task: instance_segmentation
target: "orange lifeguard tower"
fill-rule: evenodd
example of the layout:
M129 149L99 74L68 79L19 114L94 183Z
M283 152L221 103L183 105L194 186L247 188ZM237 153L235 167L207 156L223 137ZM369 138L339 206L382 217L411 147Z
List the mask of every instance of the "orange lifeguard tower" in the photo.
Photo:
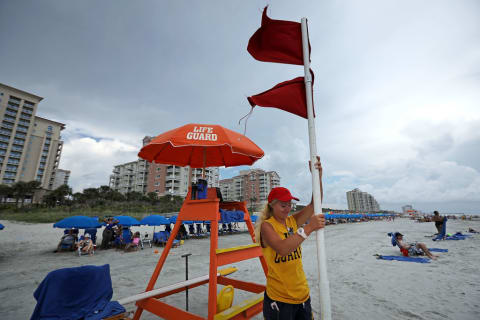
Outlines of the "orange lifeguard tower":
M259 257L265 276L268 270L260 245L255 243L253 226L245 202L220 202L215 188L207 189L207 199L191 200L192 187L189 191L179 213L174 228L158 262L145 291L140 297L135 299L137 307L133 320L139 320L144 309L165 319L205 319L197 315L162 302L158 299L208 283L208 314L207 319L248 319L262 311L265 285L224 277L228 272L223 272L217 268L245 260ZM139 156L149 161L184 166L189 165L194 168L210 166L225 166L250 165L263 156L263 151L245 136L216 125L191 124L174 129L156 137L140 151ZM210 221L211 226L210 241L210 260L208 277L199 278L186 281L170 289L157 291L154 287L182 222L188 220L199 220ZM253 244L224 249L218 249L218 223L220 219L220 209L243 211L244 219L252 240ZM236 289L248 291L256 294L250 298L221 312L217 313L217 284L226 285L231 285Z

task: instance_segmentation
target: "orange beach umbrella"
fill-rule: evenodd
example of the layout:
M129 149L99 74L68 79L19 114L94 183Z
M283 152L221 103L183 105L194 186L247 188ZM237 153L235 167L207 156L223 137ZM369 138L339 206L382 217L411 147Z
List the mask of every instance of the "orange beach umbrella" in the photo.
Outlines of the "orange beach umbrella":
M141 149L138 156L148 161L161 164L167 164L181 166L189 166L193 168L218 167L223 166L228 167L242 165L251 165L256 161L264 156L264 152L250 139L243 135L218 125L198 124L187 124L159 135Z

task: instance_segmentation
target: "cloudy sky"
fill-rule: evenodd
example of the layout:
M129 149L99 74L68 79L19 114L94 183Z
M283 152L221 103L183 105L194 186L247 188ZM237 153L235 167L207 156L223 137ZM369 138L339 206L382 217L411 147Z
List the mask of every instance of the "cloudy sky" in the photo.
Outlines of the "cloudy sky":
M246 50L248 39L259 27L262 9L268 3L270 18L299 21L303 17L308 17L312 55L312 67L316 75L314 97L317 115L317 142L324 169L325 207L347 208L345 192L357 187L372 194L384 209L399 210L405 203L427 212L437 209L443 212L480 212L480 2L474 0L438 1L353 1L193 1L181 0L159 1L0 1L0 82L44 97L37 114L67 124L63 134L65 145L60 166L71 171L71 185L75 191L107 184L113 165L135 160L144 135L154 135L187 123L220 124L235 131L244 132L238 120L250 110L246 97L264 91L279 82L303 75L303 67L260 62L253 59ZM290 188L306 203L311 196L311 184L307 166L309 152L306 120L279 110L256 107L247 124L247 135L263 149L266 155L254 167L278 171L283 185ZM237 174L239 168L221 169L222 179Z

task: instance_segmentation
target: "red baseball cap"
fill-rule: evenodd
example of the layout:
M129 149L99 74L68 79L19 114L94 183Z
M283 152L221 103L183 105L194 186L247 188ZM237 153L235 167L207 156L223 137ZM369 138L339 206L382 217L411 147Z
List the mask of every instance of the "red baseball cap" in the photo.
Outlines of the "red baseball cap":
M287 202L293 200L299 201L299 199L295 197L293 197L288 189L283 187L276 187L271 190L268 196L268 203L270 203L274 200L278 200L280 201Z

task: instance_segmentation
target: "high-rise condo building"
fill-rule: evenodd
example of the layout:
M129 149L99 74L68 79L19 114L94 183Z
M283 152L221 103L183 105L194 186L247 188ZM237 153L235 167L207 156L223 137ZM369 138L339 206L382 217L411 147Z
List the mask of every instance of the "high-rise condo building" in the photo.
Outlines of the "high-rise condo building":
M12 184L19 181L40 181L42 190L52 190L61 155L63 144L60 133L66 126L62 123L50 120L36 115L38 104L44 98L0 83L0 117L1 121L0 136L0 180L2 184Z
M258 209L267 202L267 198L272 188L280 186L280 176L274 171L267 172L261 169L251 169L249 170L241 170L238 176L232 177L234 178L220 180L220 189L222 193L222 196L225 201L245 201L248 207L252 207Z
M348 208L350 211L365 212L371 211L369 212L381 211L378 203L373 196L356 188L353 190L346 193L347 196Z
M70 171L68 170L61 169L57 169L55 175L52 189L54 190L63 185L68 185L70 175Z

